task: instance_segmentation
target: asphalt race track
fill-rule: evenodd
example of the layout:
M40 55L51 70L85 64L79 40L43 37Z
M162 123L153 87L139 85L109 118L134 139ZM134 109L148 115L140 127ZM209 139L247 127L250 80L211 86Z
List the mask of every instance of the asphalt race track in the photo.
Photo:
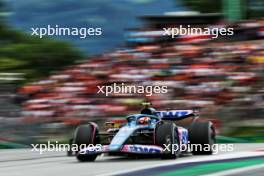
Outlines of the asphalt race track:
M257 144L234 144L234 151L230 152L222 152L209 156L193 156L191 155L182 157L175 160L162 160L158 158L142 159L117 157L101 156L97 158L95 162L89 163L81 163L77 161L75 157L67 157L65 152L47 152L40 154L37 152L33 152L29 149L18 149L0 150L0 175L5 176L80 176L107 175L171 175L176 175L181 173L188 173L181 168L191 167L190 166L198 168L199 173L200 172L199 168L201 164L206 165L211 165L210 169L214 168L227 167L216 162L230 162L232 163L239 161L241 166L246 166L245 163L249 163L246 159L255 159L255 161L251 161L252 165L247 167L225 170L217 171L212 175L231 175L229 176L238 175L263 175L264 169L264 163L255 166L254 162L261 162L264 158L264 143L259 143ZM163 172L169 170L168 174L164 174ZM234 166L238 166L236 163Z

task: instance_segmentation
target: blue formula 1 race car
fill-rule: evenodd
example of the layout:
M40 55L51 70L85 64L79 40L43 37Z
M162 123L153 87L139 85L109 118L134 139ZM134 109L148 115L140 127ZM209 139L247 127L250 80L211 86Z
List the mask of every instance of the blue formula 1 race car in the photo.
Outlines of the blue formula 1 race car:
M172 159L176 158L181 154L187 153L200 154L213 154L213 145L215 141L215 129L213 125L210 121L205 121L199 120L199 115L192 110L177 110L157 111L153 108L149 108L150 104L145 104L145 106L141 113L128 116L125 123L117 127L112 123L107 123L108 127L112 125L106 132L99 132L98 126L92 122L78 126L75 131L73 139L70 140L70 144L79 146L78 151L74 153L79 161L94 161L99 154L106 153L110 155L125 155L129 156L134 155L145 155L158 156L165 159ZM189 146L192 144L196 145L195 149L185 146Z

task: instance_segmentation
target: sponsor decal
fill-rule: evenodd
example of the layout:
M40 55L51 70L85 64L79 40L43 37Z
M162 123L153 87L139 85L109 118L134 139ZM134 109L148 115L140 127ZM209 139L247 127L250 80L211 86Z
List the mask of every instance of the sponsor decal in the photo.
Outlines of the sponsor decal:
M181 143L183 144L187 144L188 142L188 131L186 129L179 127L178 128L179 138Z
M139 153L161 153L163 149L159 147L155 146L138 145L125 145L122 150L122 152L126 152Z
M191 110L172 110L168 111L158 111L157 110L156 115L160 117L173 118L179 118L193 113L193 111Z

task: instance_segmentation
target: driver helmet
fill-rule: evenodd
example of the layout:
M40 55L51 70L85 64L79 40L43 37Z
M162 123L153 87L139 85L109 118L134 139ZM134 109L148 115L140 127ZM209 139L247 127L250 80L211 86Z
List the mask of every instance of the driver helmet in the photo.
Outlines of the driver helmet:
M140 124L144 125L149 124L150 120L151 120L150 117L142 117L138 120L139 124Z

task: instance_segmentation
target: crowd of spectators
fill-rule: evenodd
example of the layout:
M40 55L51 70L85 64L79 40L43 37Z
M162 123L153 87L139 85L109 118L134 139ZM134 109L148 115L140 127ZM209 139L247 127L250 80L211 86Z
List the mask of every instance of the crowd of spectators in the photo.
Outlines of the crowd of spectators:
M123 117L132 112L139 112L140 108L140 103L144 101L150 101L156 109L161 109L172 108L176 109L185 108L198 108L205 117L224 119L229 115L232 118L250 118L259 117L263 114L264 96L264 44L263 40L233 42L225 41L218 42L210 41L194 43L186 41L183 45L176 42L161 43L157 42L137 45L133 47L118 49L110 53L106 53L99 56L95 56L75 65L66 68L51 75L45 79L24 86L19 89L20 94L26 95L27 99L23 103L23 110L22 115L25 121L46 121L61 120L68 121L73 123L83 119L92 120ZM151 96L147 96L140 94L112 94L106 97L105 94L98 94L98 86L109 85L115 83L123 83L131 85L164 85L168 86L168 93L164 94L154 94ZM227 110L233 113L227 113Z

